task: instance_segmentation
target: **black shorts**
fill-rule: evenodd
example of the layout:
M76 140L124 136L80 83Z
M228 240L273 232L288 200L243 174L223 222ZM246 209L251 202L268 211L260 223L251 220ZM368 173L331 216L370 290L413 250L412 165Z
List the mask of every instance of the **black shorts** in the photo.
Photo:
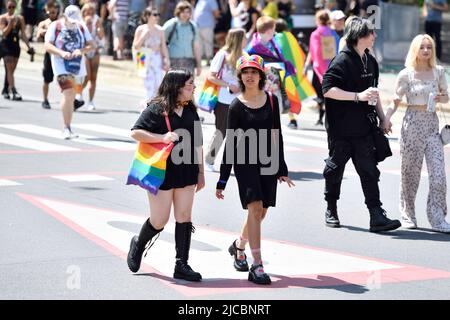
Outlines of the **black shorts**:
M51 83L54 79L54 74L52 68L50 54L46 52L44 56L43 65L43 74L44 82L47 83Z

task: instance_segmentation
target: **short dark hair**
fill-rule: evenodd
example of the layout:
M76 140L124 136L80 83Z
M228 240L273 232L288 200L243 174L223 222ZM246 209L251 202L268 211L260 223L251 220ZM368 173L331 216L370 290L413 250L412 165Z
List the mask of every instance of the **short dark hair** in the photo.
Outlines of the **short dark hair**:
M260 80L258 84L260 90L263 90L265 86L267 76L266 78L266 76L265 72L255 68L252 68L258 71L261 79ZM238 78L240 88L242 92L245 92L245 86L242 80L242 70L238 70L237 76ZM248 68L243 68L246 69Z
M356 17L351 20L349 24L345 27L344 31L344 35L346 39L347 46L355 46L359 39L366 37L370 34L374 32L374 27L370 20L362 18Z

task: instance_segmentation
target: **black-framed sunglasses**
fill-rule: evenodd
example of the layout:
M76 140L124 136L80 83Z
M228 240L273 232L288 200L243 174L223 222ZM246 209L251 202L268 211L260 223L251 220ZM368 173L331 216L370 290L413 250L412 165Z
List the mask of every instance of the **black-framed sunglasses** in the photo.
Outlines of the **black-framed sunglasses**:
M17 7L15 6L11 6L13 5L9 6L8 5L7 9L14 9Z
M159 13L152 13L152 16L157 17L161 16L160 15Z

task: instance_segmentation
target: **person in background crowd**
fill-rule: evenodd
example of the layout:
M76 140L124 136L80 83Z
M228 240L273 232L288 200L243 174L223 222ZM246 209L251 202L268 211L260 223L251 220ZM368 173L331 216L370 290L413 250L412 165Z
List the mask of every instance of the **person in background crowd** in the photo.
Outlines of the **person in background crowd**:
M34 54L34 50L30 45L25 33L25 23L24 18L20 15L16 15L15 12L17 4L15 0L9 0L6 2L7 8L7 12L0 16L0 30L2 34L2 39L0 43L2 53L6 70L6 75L5 84L2 93L5 99L11 99L15 101L22 101L22 96L17 91L15 87L15 82L14 75L19 59L21 50L19 40L22 39L25 43L28 49L28 54Z
M108 5L109 10L112 18L112 29L114 40L114 60L124 60L124 53L125 45L124 38L128 28L128 19L129 13L128 4L128 0L111 0Z
M446 233L450 233L450 225L445 219L447 213L446 190L446 179L445 160L443 146L439 133L439 120L435 108L427 107L430 93L436 93L434 103L448 103L449 99L447 82L444 68L436 64L435 44L432 38L428 35L421 34L416 36L412 41L405 62L405 68L398 75L395 88L394 105L388 109L384 126L385 131L391 130L390 119L397 109L404 95L406 95L408 107L403 119L400 142L401 167L400 186L400 207L402 226L411 229L417 229L417 222L415 212L415 200L421 176L422 164L425 157L429 183L429 191L426 211L429 223L434 231Z
M376 37L373 25L368 19L353 18L345 30L347 46L333 59L324 75L322 86L325 99L326 119L326 127L328 138L329 156L325 161L325 167L323 173L325 180L325 200L327 204L325 215L325 222L328 227L341 227L337 211L337 201L340 196L341 185L346 164L350 157L360 178L365 200L370 216L370 232L377 232L394 230L402 226L398 220L392 220L388 218L380 200L379 182L380 172L377 167L378 163L376 159L372 131L376 123L376 115L381 121L380 127L384 127L385 121L385 115L382 108L377 89L372 86L378 82L379 70L377 61L370 53L369 48L373 47ZM376 100L375 105L369 105L368 101Z
M261 224L269 208L276 205L277 182L286 182L290 188L295 185L288 176L288 170L284 157L283 139L281 129L280 114L277 98L263 90L266 78L263 59L257 55L245 56L240 57L237 63L238 77L242 93L232 102L229 108L227 126L227 141L220 170L220 176L216 189L216 197L220 200L225 198L223 193L233 167L238 185L240 199L243 209L248 211L247 218L242 228L240 238L235 240L229 248L229 252L234 258L234 268L238 271L249 271L248 280L256 284L267 285L271 283L271 278L264 270L261 249ZM264 148L271 159L279 160L268 164L262 164L260 148ZM245 248L247 241L250 245L253 262L250 268L246 259ZM257 131L252 139L245 138L249 133ZM228 159L227 154L233 154L232 159Z
M201 131L198 115L193 100L193 93L195 88L193 74L188 70L171 70L166 73L159 88L157 96L149 102L147 107L141 114L132 129L131 137L137 141L147 143L167 143L174 142L180 140L176 130L187 130L193 139L184 139L179 142L184 150L190 150L189 163L174 164L170 155L167 160L164 181L155 195L147 191L150 210L150 216L144 223L138 236L134 236L131 240L127 261L129 269L133 272L137 272L140 268L142 255L152 246L151 242L154 237L154 242L169 220L172 206L174 207L176 261L173 275L175 279L182 279L188 281L201 281L202 277L200 273L193 270L188 264L191 242L191 235L195 229L192 222L192 211L195 193L204 188L205 184ZM171 125L169 129L167 122Z
M335 57L338 51L339 38L335 32L329 27L329 16L326 10L318 10L315 15L317 28L311 33L309 44L309 52L305 64L305 72L311 63L313 67L313 73L312 84L317 94L316 102L317 102L319 110L319 118L315 125L323 125L323 117L325 113L324 97L322 91L322 86L323 76L327 70L331 60Z
M21 0L21 14L24 18L25 24L25 33L27 38L31 43L33 39L33 30L36 25L38 21L38 12L37 8L38 4L38 0Z
M175 69L185 68L189 70L198 77L201 73L201 48L199 42L199 32L194 23L190 21L192 14L192 7L190 3L186 1L180 1L176 6L174 13L175 17L167 21L163 26L169 52L171 67Z
M263 16L268 16L274 19L274 20L278 19L279 13L278 14L278 9L277 0L266 0L265 2L266 4L261 13L262 13Z
M45 48L51 55L52 68L62 92L62 98L60 103L63 116L64 126L62 133L62 139L71 139L79 137L71 130L71 125L75 95L75 77L83 78L86 74L86 66L84 54L93 49L93 42L90 34L86 27L82 25L80 9L74 5L70 5L65 9L63 17L51 23L45 35Z
M160 85L165 71L168 71L170 67L170 60L163 29L158 23L160 16L159 12L155 9L148 7L144 12L142 18L143 24L136 29L133 45L133 49L137 51L145 54L145 68L141 71L139 75L144 78L144 85L146 89L146 95L147 101L152 99L155 95Z
M225 46L217 52L212 61L208 76L208 80L219 86L218 100L214 110L215 120L215 126L216 130L207 149L205 159L205 166L208 171L214 171L214 163L218 152L226 135L227 119L229 106L240 91L236 68L236 62L244 53L244 49L246 45L245 30L241 28L230 30L227 36Z
M345 23L346 19L346 15L340 10L335 10L330 13L331 25L331 29L335 31L340 38L342 38L344 34Z
M238 5L237 0L229 0L229 4L231 12L232 18L232 25L230 25L234 28L245 28L247 35L246 33L247 40L250 40L253 35L256 31L256 22L260 13L256 9L252 4L250 0L241 0Z
M48 17L46 20L40 22L38 26L36 35L37 41L43 41L46 33L49 27L52 22L57 20L59 16L60 8L59 4L55 1L48 1L45 7L45 10ZM47 109L51 109L51 106L48 100L49 86L50 83L53 82L54 76L51 63L51 58L49 53L45 52L44 56L43 65L43 74L44 82L42 90L43 90L43 97L42 108Z
M277 5L278 7L278 12L279 18L280 18L286 21L287 25L287 30L291 30L293 27L293 23L291 15L294 8L294 6L291 0L279 0Z
M214 31L215 39L214 44L215 42L215 49L222 48L225 44L225 39L229 29L231 28L231 18L232 20L230 8L228 0L217 0L219 7L220 15L217 20L216 25Z
M87 107L89 111L95 110L95 105L93 101L95 93L97 76L100 63L100 50L104 45L104 39L105 35L100 17L96 13L96 8L95 4L88 2L83 5L81 12L82 18L92 37L93 41L94 49L90 51L86 54L86 65L87 75L84 80L83 85L83 90L89 82L89 101Z
M425 24L425 32L435 39L436 47L436 55L439 60L441 59L442 49L441 33L442 23L442 13L447 12L449 8L446 0L424 0Z
M214 42L214 28L216 24L216 19L219 18L220 14L219 8L217 2L214 0L198 0L194 12L194 20L197 26L199 33L202 50L202 55L206 60L208 67L209 65L214 53L213 51L214 47L213 40Z

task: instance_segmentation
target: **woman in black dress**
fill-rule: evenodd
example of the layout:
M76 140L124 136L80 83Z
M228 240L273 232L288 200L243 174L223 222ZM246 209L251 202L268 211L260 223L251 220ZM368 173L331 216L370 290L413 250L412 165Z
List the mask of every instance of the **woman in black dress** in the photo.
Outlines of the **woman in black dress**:
M20 101L22 98L15 88L14 74L20 55L20 48L19 39L22 39L28 47L28 52L31 52L32 48L29 44L29 42L25 34L25 22L23 16L15 14L16 6L16 1L10 0L7 3L7 12L0 16L0 28L3 34L3 38L0 44L4 60L6 72L5 86L1 94L7 99L10 99L10 92L12 95L12 100Z
M234 256L234 267L239 271L249 271L248 281L258 284L271 284L271 278L264 272L261 255L261 223L267 212L269 206L275 206L276 202L277 181L282 182L287 182L290 187L294 185L288 176L288 169L284 160L283 141L281 132L280 117L277 98L263 91L266 78L264 71L264 61L259 55L242 56L237 63L238 76L242 93L231 103L228 114L227 141L220 171L220 179L217 185L216 196L219 200L224 198L223 193L233 165L235 174L238 184L240 198L243 208L248 210L248 215L243 227L240 239L236 239L229 248L230 254ZM249 270L244 251L248 240L253 258L253 264ZM232 153L231 157L226 155Z
M139 236L134 236L131 241L127 262L130 270L135 273L139 270L143 252L152 246L151 240L162 231L169 219L172 205L174 206L174 214L176 222L175 232L176 260L174 278L190 281L200 281L202 277L199 272L194 272L188 264L188 260L191 240L191 234L195 229L192 224L191 219L194 194L203 188L205 184L203 162L202 137L200 120L193 102L194 83L192 72L185 70L169 70L163 79L156 97L150 101L133 127L131 135L136 141L148 143L164 143L177 142L167 160L165 177L164 181L156 195L147 192L150 206L150 218L146 220L141 229ZM170 132L166 123L166 114L172 131ZM183 158L181 163L177 160L177 156Z

